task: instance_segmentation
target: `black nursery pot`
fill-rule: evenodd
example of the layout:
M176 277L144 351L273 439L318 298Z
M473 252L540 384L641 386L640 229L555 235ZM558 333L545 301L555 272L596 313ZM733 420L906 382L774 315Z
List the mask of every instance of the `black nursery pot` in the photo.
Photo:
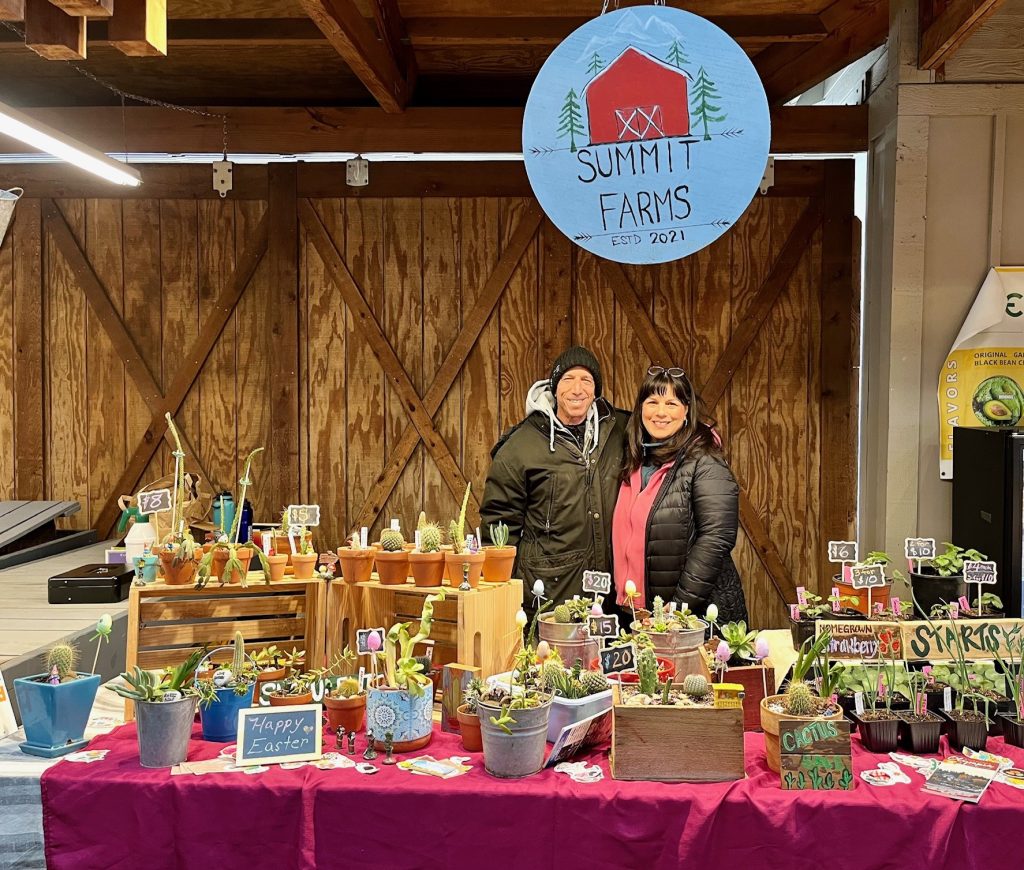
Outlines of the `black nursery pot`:
M966 747L980 752L986 748L988 733L988 723L984 720L962 720L955 717L956 711L947 712L941 710L941 715L948 721L947 734L950 747L960 752Z
M791 619L791 632L795 649L799 650L805 641L814 637L816 624L814 620L810 619L795 621Z
M926 568L921 573L915 572L910 572L911 583L913 595L922 616L928 617L933 606L937 604L944 604L957 601L959 597L965 593L965 586L962 575L956 575L948 577L939 576L934 570Z
M912 715L909 711L902 711L898 714L899 720L899 744L913 754L933 754L938 753L942 727L944 720L933 712L928 712L928 721L924 722L910 721L906 718Z
M899 718L885 719L870 719L866 720L853 713L852 717L858 724L862 743L867 750L874 753L888 753L896 750L898 746L898 735L900 723Z
M1024 748L1024 720L1020 720L1012 713L998 713L996 719L1001 723L1002 729L1002 734L1006 743L1018 747Z
M838 694L837 699L839 704L843 710L845 718L851 721L851 734L856 732L858 726L855 716L855 699L854 695L850 695Z

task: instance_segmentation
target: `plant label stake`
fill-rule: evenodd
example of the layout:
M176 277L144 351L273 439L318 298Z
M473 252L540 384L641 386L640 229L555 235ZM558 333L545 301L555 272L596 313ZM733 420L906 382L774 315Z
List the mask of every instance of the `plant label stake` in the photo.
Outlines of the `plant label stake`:
M590 616L588 621L590 636L602 638L616 637L618 632L618 625L616 616Z
M390 527L392 531L400 531L400 518L392 518L390 522Z
M951 711L952 705L951 687L947 686L943 689L943 710L947 712Z
M982 585L988 585L997 583L997 567L994 561L963 560L964 580L966 584L974 583L977 585L978 615L981 616L981 605Z
M585 593L591 593L594 597L594 602L597 603L597 595L609 595L611 591L611 574L607 572L591 571L584 571L583 575L582 588Z
M863 692L857 691L854 695L855 712L859 716L863 715L865 711L864 706L864 699Z
M828 559L830 563L837 564L841 564L841 576L844 582L847 580L847 568L848 564L856 564L858 560L858 545L856 541L828 541Z
M599 651L602 669L605 674L636 671L636 647L633 642L627 645L604 648Z
M905 555L909 562L916 562L916 573L921 573L921 564L923 559L933 559L936 555L936 546L934 538L911 538L909 537L905 539Z
M364 526L365 527L361 527L360 534L360 549L367 549L368 545L368 528Z

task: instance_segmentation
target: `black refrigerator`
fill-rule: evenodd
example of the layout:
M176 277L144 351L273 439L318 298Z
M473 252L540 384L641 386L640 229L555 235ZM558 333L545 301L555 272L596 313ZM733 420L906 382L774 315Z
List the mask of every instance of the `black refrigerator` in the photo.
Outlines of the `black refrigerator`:
M1022 543L1024 539L1024 428L977 428L955 427L953 437L953 484L952 527L953 543L963 547L974 547L997 563L998 579L997 587L984 590L996 592L1002 599L1007 617L1024 617L1024 565L1022 561Z

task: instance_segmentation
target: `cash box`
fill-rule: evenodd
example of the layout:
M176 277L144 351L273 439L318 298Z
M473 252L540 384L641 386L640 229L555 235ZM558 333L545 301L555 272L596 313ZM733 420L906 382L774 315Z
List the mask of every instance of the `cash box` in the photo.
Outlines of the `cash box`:
M89 564L49 578L48 583L48 603L53 604L87 604L114 603L126 600L135 572L128 568L123 564Z

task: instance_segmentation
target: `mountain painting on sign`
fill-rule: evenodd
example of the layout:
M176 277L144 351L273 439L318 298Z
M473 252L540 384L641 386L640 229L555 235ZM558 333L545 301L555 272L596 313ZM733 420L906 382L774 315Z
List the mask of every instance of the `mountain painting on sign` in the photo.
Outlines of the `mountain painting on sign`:
M766 166L770 141L769 111L763 87L746 54L726 33L701 17L676 9L653 6L617 10L584 24L559 45L544 64L532 88L524 116L523 151L529 179L541 206L559 229L586 250L619 262L652 263L680 259L712 243L738 219L754 196Z

